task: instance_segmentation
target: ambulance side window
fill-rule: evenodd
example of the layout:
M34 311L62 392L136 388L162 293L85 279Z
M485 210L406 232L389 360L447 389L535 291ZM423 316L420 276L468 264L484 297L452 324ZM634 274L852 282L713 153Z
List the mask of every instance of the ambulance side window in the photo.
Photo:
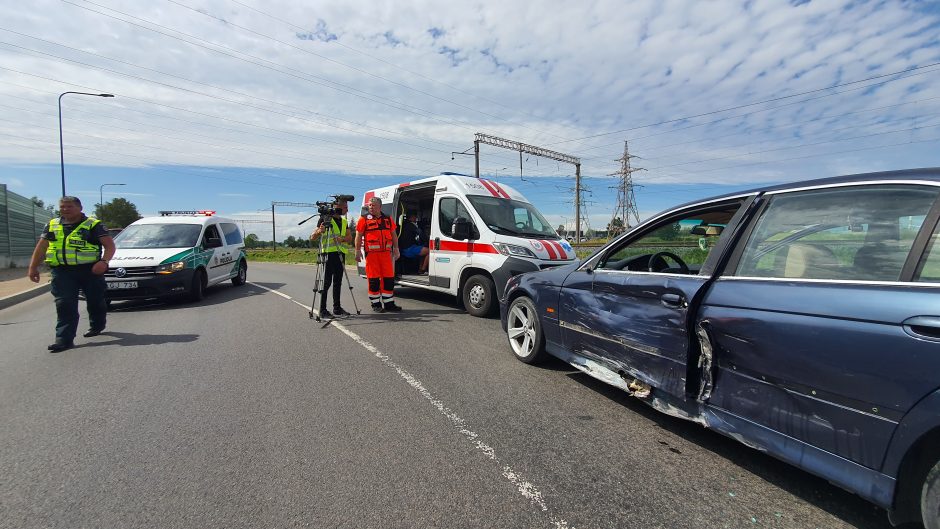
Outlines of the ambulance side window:
M468 211L458 199L454 198L442 198L439 203L439 227L443 235L452 236L453 222L457 217L462 217L471 220L471 217Z

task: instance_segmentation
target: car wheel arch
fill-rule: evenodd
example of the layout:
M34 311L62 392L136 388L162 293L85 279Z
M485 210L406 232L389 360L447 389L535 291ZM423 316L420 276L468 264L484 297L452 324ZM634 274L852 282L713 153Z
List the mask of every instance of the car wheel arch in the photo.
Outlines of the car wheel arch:
M892 507L889 511L889 516L893 524L913 523L920 522L920 506L923 483L929 471L940 459L940 425L919 437L908 449L902 459L896 475L895 499Z

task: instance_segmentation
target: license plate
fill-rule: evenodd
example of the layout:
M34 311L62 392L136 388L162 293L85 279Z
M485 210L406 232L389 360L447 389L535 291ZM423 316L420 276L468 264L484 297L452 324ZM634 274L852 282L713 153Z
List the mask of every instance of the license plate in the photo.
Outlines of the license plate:
M123 282L108 282L106 287L110 290L123 289L133 289L138 287L138 283L135 281L125 281Z

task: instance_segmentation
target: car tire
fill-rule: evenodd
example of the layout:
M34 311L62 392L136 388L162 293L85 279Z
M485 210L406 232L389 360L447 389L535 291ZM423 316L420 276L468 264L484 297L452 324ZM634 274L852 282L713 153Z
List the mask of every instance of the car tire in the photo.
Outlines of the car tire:
M921 493L920 504L922 521L925 529L940 529L940 461L936 461L934 465L928 472L924 480Z
M510 304L507 313L507 335L511 349L515 357L526 364L535 364L544 360L546 356L544 335L541 328L541 323L534 303L528 297L522 296L514 299Z
M493 282L489 277L479 274L470 277L465 283L462 290L462 297L465 309L473 316L480 317L486 317L492 312L495 306L495 286Z
M247 280L247 264L245 260L241 260L239 263L238 270L236 276L231 279L232 284L236 286L244 285Z
M206 276L204 271L200 269L194 273L190 287L189 296L190 301L198 302L205 298Z

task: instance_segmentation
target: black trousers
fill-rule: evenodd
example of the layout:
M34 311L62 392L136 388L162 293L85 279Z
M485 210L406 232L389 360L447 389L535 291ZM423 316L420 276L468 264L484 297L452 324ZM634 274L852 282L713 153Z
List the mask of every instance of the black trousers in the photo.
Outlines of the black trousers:
M60 343L71 343L76 335L80 316L79 311L79 290L84 291L88 315L91 328L102 329L106 326L107 306L105 297L106 283L104 276L93 274L91 270L91 265L80 265L74 266L60 265L52 268L51 292L54 297L57 312L56 341Z
M324 254L326 258L324 265L324 277L323 288L320 294L320 306L321 310L326 308L326 296L332 284L333 290L333 309L340 308L341 290L345 264L345 255L341 252L331 252Z

